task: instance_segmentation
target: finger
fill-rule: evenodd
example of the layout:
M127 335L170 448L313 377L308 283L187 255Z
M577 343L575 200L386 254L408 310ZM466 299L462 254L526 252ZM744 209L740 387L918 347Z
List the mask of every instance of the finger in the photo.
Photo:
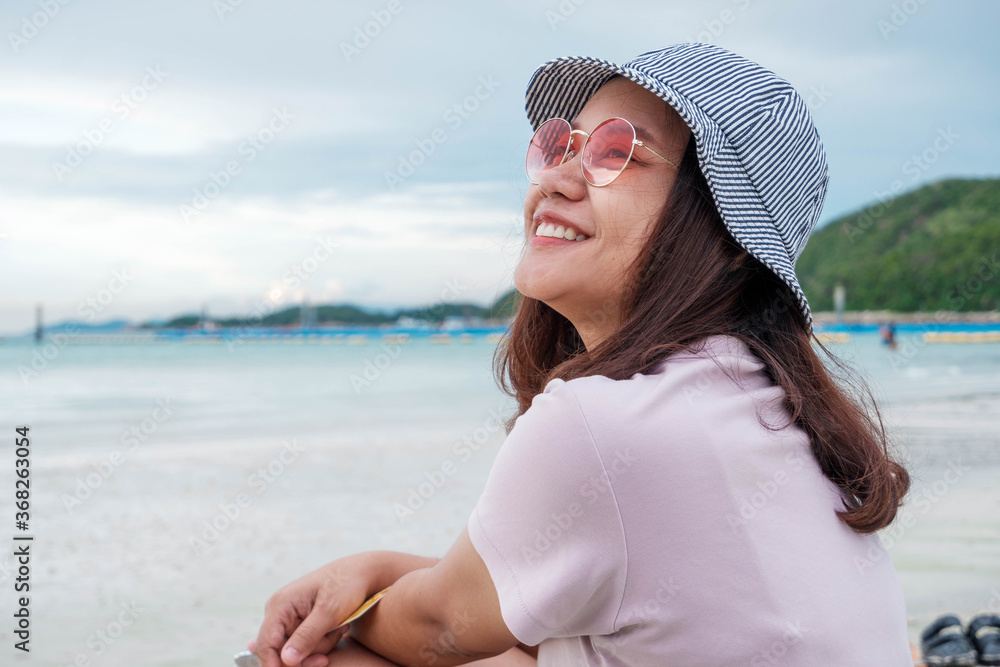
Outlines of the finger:
M352 645L351 640L347 638L349 634L348 628L340 637L335 645L324 655L314 654L307 659L310 660L315 660L315 663L303 661L302 667L327 667L334 664L355 664L352 659L357 660L359 656L357 650L357 644ZM335 656L341 652L341 657L347 660L347 663L342 660L337 660ZM327 662L322 662L317 658L325 658ZM365 664L369 664L366 660Z
M336 647L349 632L350 628L346 626L328 633L317 646L312 655L308 656L302 663L301 667L327 667L332 661L332 656Z
M246 646L247 650L251 652L255 652L256 640L257 639L253 639L249 640Z
M317 654L324 655L329 654L349 631L349 626L331 631L320 640L312 651L312 656ZM303 664L305 667L305 660Z
M256 640L252 640L254 645L253 651L258 658L262 667L284 667L279 656L280 651L288 635L283 624L279 619L265 618Z
M302 663L302 667L327 667L330 663L330 657L325 654L314 654L306 658Z
M261 667L284 667L284 664L281 659L278 650L274 648L266 648L262 649L258 649L254 652L260 663Z
M309 614L295 630L281 650L281 658L288 666L295 667L299 665L303 659L313 653L315 648L328 632L338 625L338 620L334 617L332 605L318 602Z

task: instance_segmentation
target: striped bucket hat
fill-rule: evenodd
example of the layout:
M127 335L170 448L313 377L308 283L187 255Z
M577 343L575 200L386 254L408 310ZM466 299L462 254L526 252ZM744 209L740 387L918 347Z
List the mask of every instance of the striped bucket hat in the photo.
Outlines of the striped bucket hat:
M828 175L825 151L805 102L789 83L758 64L715 45L688 42L644 53L623 65L591 57L561 57L545 63L535 71L527 87L525 109L533 129L552 117L575 118L593 94L612 77L621 75L656 94L677 111L690 128L696 143L698 160L724 224L737 243L777 275L790 288L811 331L813 317L793 268L820 214L826 194Z

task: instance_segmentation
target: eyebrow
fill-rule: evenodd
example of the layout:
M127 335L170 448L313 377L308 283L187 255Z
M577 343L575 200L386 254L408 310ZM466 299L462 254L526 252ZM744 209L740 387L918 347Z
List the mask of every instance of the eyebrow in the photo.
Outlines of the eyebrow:
M634 121L630 121L635 128L638 139L644 142L649 142L655 145L659 143L646 128Z

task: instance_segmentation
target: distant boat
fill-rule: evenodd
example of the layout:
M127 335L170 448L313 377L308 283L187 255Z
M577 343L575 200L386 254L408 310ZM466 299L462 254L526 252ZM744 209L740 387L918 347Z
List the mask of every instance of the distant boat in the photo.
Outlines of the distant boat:
M993 343L1000 342L1000 330L996 331L966 332L925 332L922 337L924 342L931 343Z
M850 340L850 335L845 332L816 332L816 338L822 343L848 343Z
M405 333L399 333L397 334L386 334L382 336L382 342L386 344L404 344L410 342L410 335Z
M444 333L436 333L430 335L429 338L430 342L436 344L448 344L452 342L452 338L450 334Z

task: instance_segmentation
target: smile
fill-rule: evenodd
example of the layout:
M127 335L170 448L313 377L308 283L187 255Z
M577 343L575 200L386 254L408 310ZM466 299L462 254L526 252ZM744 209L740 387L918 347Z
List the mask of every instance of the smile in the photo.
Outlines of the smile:
M571 227L560 225L556 225L550 222L545 222L537 226L535 233L535 237L545 237L564 240L574 242L580 242L590 238L583 234L579 233Z

